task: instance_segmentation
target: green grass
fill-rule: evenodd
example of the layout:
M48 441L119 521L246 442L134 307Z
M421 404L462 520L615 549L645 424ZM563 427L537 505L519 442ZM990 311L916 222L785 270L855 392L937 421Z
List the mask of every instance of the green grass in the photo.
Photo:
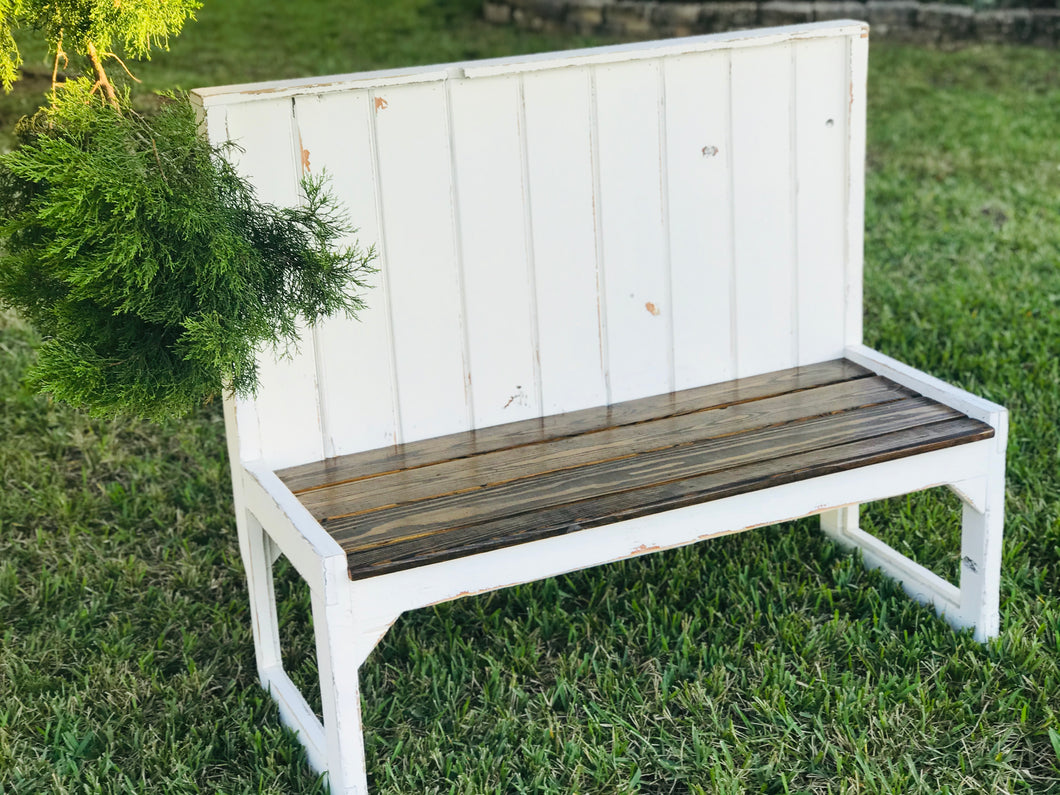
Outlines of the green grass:
M875 44L871 60L866 295L868 344L1009 406L1012 411L1001 638L985 647L948 627L824 539L807 520L409 613L390 632L363 669L370 783L377 793L1060 793L1060 217L1060 62L1051 51L981 47L947 53ZM16 317L2 315L0 333L0 793L322 793L294 738L281 728L269 698L257 687L245 594L232 517L221 415L216 405L168 426L96 421L22 390L18 378L33 356L36 337ZM585 43L487 27L475 19L477 1L213 2L170 52L137 69L149 86L196 85L356 69ZM864 523L896 546L948 576L956 575L957 503L950 495L933 492L869 507ZM290 571L280 571L281 618L290 664L307 684L313 676L307 593Z

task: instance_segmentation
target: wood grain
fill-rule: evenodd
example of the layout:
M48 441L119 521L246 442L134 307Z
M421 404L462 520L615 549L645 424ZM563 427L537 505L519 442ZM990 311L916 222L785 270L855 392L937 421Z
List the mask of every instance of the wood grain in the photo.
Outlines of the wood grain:
M872 372L845 359L825 362L686 390L678 392L465 432L328 459L277 471L278 476L296 494L381 474L524 445L542 443L553 439L718 407L738 404L869 376Z
M805 418L886 403L906 398L911 394L883 378L867 378L796 393L593 432L558 438L548 443L517 447L433 464L426 473L422 468L399 471L303 493L300 500L319 521L456 493L464 493L493 486L665 450L717 438L798 421Z
M278 473L347 553L351 577L361 578L526 542L555 535L986 438L994 433L989 426L842 359L836 361L548 418L521 422L343 457Z
M536 540L766 488L962 444L992 436L992 429L977 421L963 417L919 428L909 429L858 442L810 451L777 459L756 462L710 474L573 503L558 504L542 510L510 516L471 526L455 527L443 536L427 536L396 545L377 547L349 553L349 572L354 580Z
M325 528L349 551L396 543L431 534L445 532L455 526L499 519L511 514L544 509L560 503L579 501L674 481L747 464L860 441L891 432L910 429L960 417L959 413L923 397L888 404L688 444L682 447L645 453L484 487L326 520ZM424 476L430 476L431 468L423 469Z

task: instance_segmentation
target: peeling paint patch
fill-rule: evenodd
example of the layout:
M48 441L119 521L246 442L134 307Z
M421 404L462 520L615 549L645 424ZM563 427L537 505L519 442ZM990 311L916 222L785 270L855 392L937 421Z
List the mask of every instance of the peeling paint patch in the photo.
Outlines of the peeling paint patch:
M376 112L388 108L388 102L385 98L381 97L376 97L374 103Z
M301 151L301 160L303 171L308 172L310 171L310 153L308 149L302 148Z
M658 316L661 314L661 310L652 302L646 302L645 307L648 312L654 316Z
M525 391L521 385L516 385L516 391L501 408L506 409L513 405L524 407L528 406L528 397Z
M643 544L630 551L629 556L662 550L662 547L658 545L649 546Z
M962 560L963 565L973 573L978 571L978 567L975 561L968 556L964 556Z
M236 93L250 96L259 95L263 95L287 91L296 90L300 93L305 93L314 90L328 88L328 87L342 85L342 82L337 82L330 82L302 85L296 87L286 86L275 86L243 91Z
M424 605L424 607L428 607L438 605L464 597L473 596L492 591L511 587L520 584L521 580L511 583L494 586L489 586L485 588L476 590L463 590L455 594L448 596L442 598Z

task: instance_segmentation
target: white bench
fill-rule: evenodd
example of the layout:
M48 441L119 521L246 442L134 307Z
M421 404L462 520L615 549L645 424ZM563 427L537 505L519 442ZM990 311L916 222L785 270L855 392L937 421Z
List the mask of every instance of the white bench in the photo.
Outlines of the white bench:
M294 204L302 172L327 170L359 229L359 241L378 246L380 271L360 320L334 319L307 333L298 356L261 355L262 388L256 399L225 402L239 539L249 582L259 675L334 793L367 793L357 670L402 611L798 517L820 514L823 530L902 582L908 592L981 640L997 635L1007 412L862 346L861 308L867 27L841 22L459 64L204 90L194 93L212 141L235 140L245 148L237 164L270 202ZM859 529L857 504L940 485L952 486L964 503L959 589ZM311 588L323 709L321 723L282 668L271 572L277 555L285 555Z

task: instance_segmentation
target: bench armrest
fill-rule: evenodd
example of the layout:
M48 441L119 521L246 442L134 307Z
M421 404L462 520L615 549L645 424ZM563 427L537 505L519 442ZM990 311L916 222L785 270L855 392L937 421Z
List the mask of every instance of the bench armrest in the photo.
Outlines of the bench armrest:
M1007 408L953 386L935 377L911 367L866 346L858 344L846 347L845 357L899 384L960 411L968 416L991 425L995 430L995 437L999 450L1004 450L1007 444L1008 416Z
M247 509L267 529L268 535L311 587L322 587L326 570L341 573L342 580L346 577L347 557L340 545L335 541L270 468L260 462L248 462L243 464L244 495Z

